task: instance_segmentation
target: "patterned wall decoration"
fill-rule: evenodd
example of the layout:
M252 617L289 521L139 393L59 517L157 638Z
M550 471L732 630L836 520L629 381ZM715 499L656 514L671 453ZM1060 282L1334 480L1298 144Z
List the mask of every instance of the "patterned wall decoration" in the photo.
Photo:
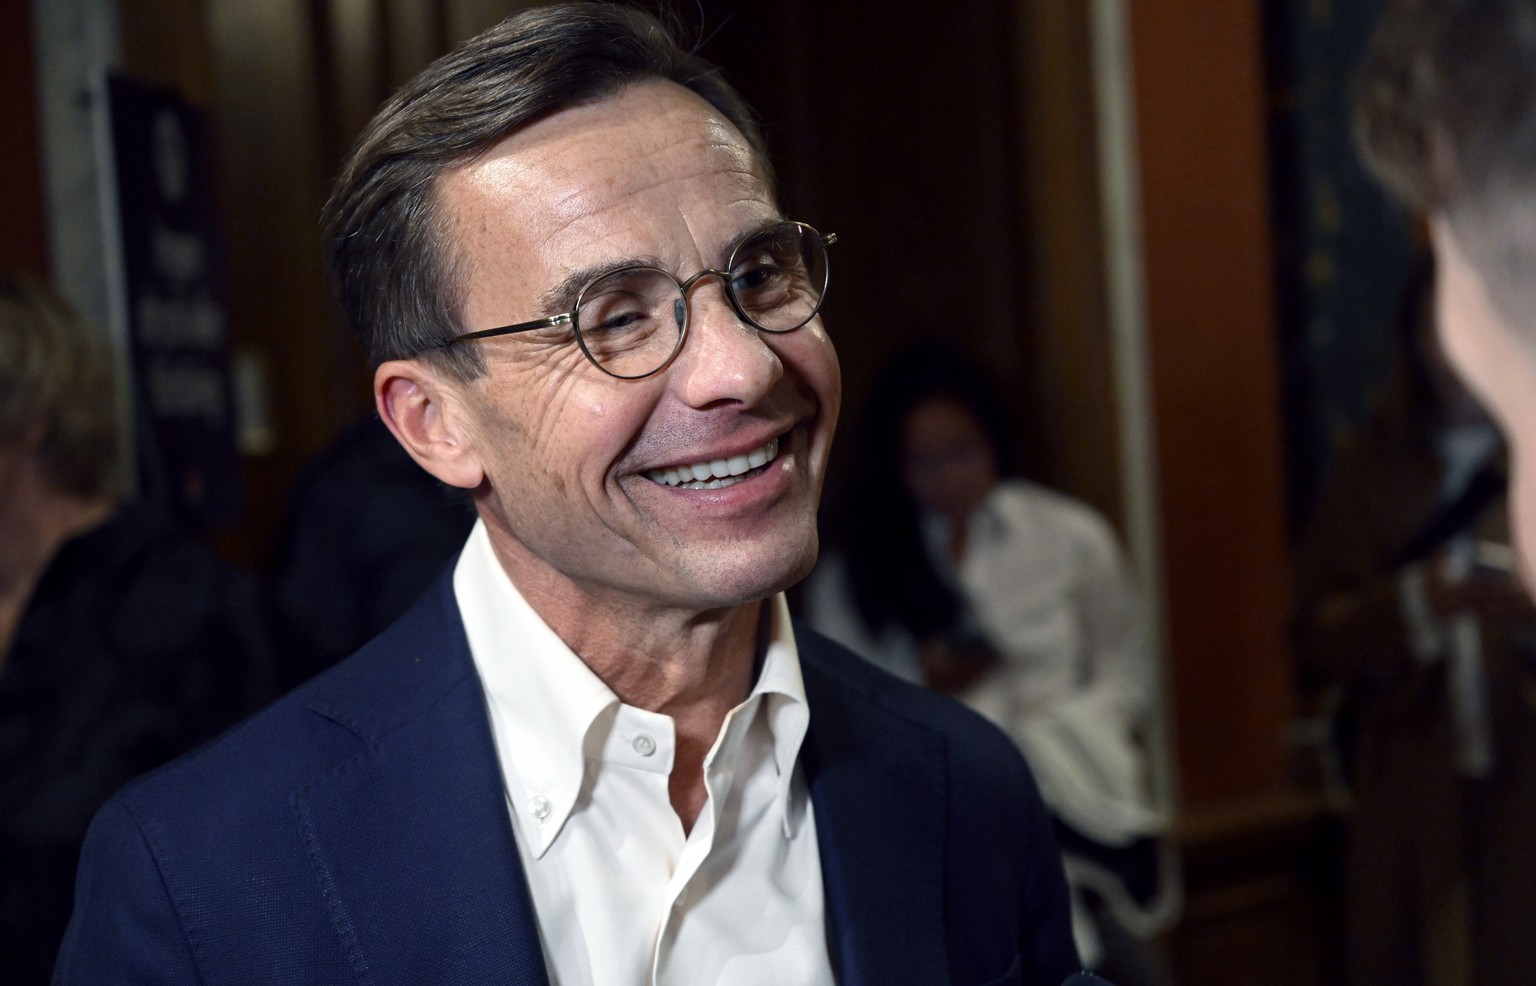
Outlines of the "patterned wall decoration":
M1280 355L1287 449L1288 504L1292 533L1299 531L1340 447L1362 423L1387 377L1396 304L1415 248L1411 218L1384 196L1360 165L1350 135L1353 71L1384 3L1380 0L1290 0L1268 0L1265 12L1270 98Z

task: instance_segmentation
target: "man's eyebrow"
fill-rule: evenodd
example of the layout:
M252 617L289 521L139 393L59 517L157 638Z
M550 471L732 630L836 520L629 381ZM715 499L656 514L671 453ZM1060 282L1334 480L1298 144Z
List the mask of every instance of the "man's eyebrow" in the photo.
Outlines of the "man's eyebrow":
M634 267L654 267L666 269L662 262L654 256L636 256L592 265L574 270L539 298L540 311L550 314L571 312L576 306L579 294L585 287L598 279L621 270Z
M592 265L574 270L539 298L540 317L574 310L581 292L586 286L603 277L624 269L636 267L652 267L670 271L666 264L654 255L630 257ZM766 229L784 221L780 216L771 216L743 227L721 244L716 252L717 259L711 263L726 264L732 250L743 241ZM669 271L675 275L688 276L694 272Z
M744 241L770 228L786 221L781 215L776 214L742 227L717 250L718 263L723 264L727 263L732 252Z

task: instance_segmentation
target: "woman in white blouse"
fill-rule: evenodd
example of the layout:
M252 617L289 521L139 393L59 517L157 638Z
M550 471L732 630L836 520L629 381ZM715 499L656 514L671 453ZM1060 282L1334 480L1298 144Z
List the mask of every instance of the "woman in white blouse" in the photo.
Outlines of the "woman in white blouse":
M1176 907L1159 840L1167 821L1153 794L1147 733L1157 693L1158 673L1141 605L1116 536L1106 520L1086 505L1027 480L1009 477L1011 446L997 392L981 371L946 350L925 349L900 356L878 382L865 412L866 436L836 533L838 539L811 580L806 598L811 625L902 676L951 693L1002 727L1020 746L1055 817L1073 887L1078 948L1090 966L1157 930ZM1098 968L1119 982L1159 981L1103 960ZM1104 926L1110 915L1130 936Z

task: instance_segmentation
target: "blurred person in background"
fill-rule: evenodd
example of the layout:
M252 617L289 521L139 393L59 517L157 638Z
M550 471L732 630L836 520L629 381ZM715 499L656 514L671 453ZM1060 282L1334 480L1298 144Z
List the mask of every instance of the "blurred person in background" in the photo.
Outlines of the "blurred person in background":
M1160 843L1167 815L1154 795L1152 719L1159 681L1140 597L1110 524L1087 505L1018 476L1000 388L980 368L945 345L924 345L898 355L878 378L868 403L851 486L837 516L835 548L820 563L803 598L810 624L898 675L955 696L1002 727L1018 744L1039 781L1066 857L1077 943L1087 965L1123 985L1165 982L1162 960L1150 941L1176 907Z
M438 481L413 461L376 414L369 412L305 467L290 494L269 584L276 633L280 642L279 690L287 691L352 653L402 615L460 551L476 517L465 494Z
M215 734L265 698L271 652L255 583L184 535L153 506L128 503L119 475L118 411L110 346L104 332L78 317L44 287L14 275L0 274L0 983L46 983L69 915L77 859L90 817L123 783Z
M1528 835L1536 828L1536 716L1529 704L1536 614L1513 568L1505 503L1505 458L1498 431L1446 364L1435 335L1433 266L1427 255L1410 273L1399 308L1393 368L1383 397L1361 431L1341 451L1298 549L1294 643L1304 690L1332 713L1348 799L1345 868L1346 956L1353 982L1510 982L1509 973L1536 962L1529 947L1512 967L1513 955L1491 938L1509 902L1527 901L1536 881Z
M1511 536L1527 590L1536 564L1536 5L1526 0L1404 0L1389 7L1378 24L1359 72L1355 134L1368 168L1427 223L1436 266L1435 319L1447 359L1500 426L1509 449ZM1490 982L1524 981L1535 964L1528 925L1536 906L1536 879L1493 893L1474 947L1477 969ZM1491 692L1491 698L1521 705L1527 718L1536 706L1536 679L1523 667L1509 685ZM1536 774L1536 765L1511 764L1507 774L1520 785ZM1513 847L1529 837L1529 827L1507 834Z

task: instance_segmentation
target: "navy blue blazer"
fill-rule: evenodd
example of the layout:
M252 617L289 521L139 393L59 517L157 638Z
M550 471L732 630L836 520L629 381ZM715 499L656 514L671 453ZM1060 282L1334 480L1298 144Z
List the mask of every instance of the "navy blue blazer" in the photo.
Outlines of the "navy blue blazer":
M545 960L505 800L482 688L472 662L449 578L444 577L399 621L361 651L206 747L126 787L93 821L82 857L73 916L54 975L58 984L181 983L547 984ZM841 984L1058 984L1077 968L1064 879L1047 815L1019 753L1003 735L959 704L895 680L823 637L796 626L811 719L801 758L813 805L825 887L829 948Z

